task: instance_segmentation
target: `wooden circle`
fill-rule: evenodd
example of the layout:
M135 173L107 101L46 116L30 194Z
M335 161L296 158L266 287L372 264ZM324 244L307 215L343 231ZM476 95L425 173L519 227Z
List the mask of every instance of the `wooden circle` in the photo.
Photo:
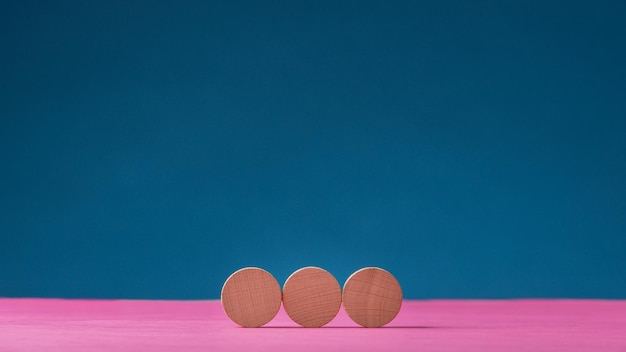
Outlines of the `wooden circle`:
M358 270L349 277L344 285L342 298L345 311L352 320L365 327L380 327L386 325L394 319L400 310L402 302L402 291L399 283L392 274L382 269L374 267L369 267Z
M238 270L229 277L224 284L221 294L221 301L224 311L231 320L242 327L259 327L269 322L275 317L279 310L281 303L281 291L280 286L276 279L268 272L262 269L253 267L249 267Z
M283 287L283 305L286 312L291 319L298 324L304 327L320 327L331 321L337 314L341 305L341 288L334 276L325 270L317 267L306 267L298 270L288 277Z

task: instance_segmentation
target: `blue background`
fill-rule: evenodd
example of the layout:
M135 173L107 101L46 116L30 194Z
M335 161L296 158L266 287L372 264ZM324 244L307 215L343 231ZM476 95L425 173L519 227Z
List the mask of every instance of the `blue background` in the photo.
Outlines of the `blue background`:
M181 299L217 298L227 275L244 266L260 266L272 272L281 283L296 269L310 264L325 267L342 282L354 271L365 266L382 266L397 276L408 298L598 297L626 299L626 4L622 1L409 1L405 2L333 1L227 2L203 1L61 1L55 2L3 1L0 7L0 164L0 296Z

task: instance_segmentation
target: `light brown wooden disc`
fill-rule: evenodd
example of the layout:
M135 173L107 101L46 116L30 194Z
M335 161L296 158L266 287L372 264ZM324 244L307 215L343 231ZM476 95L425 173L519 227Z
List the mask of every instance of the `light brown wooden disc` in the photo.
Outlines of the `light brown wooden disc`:
M344 286L342 299L344 308L349 317L358 324L367 327L380 327L386 325L394 319L400 310L402 303L402 291L399 283L392 274L382 269L374 267L367 267L359 270L352 274L347 280Z
M268 272L262 269L253 267L249 267L238 270L229 277L224 284L221 294L221 301L224 311L231 320L242 327L259 327L269 322L275 317L279 310L281 303L281 291L280 286L276 279Z
M294 272L286 281L283 287L283 304L285 311L292 320L303 327L320 327L328 323L335 317L339 310L341 305L341 289L339 284L332 274L323 269L316 267L305 267Z

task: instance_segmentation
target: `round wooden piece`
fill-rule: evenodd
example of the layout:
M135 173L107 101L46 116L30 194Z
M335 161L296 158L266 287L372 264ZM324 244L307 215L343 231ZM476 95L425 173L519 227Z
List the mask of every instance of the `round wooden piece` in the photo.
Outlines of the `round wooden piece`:
M221 294L221 301L224 311L231 320L242 327L259 327L269 322L275 317L279 310L281 303L281 291L280 286L276 279L268 272L262 269L253 267L249 267L238 270L229 277L224 284Z
M316 267L305 267L294 272L286 281L283 287L283 305L286 312L291 319L298 324L304 327L320 327L331 321L337 314L341 305L341 289L339 284L332 274L323 269Z
M374 267L369 267L358 270L347 279L343 289L343 305L346 312L351 319L360 325L367 327L380 327L386 325L394 319L400 310L402 302L402 291L399 283L392 274L382 269Z

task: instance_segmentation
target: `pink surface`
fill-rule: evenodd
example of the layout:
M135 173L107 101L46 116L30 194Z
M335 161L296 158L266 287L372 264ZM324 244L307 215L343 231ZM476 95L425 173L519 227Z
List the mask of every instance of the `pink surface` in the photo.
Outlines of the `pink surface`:
M387 327L375 329L357 327L343 311L326 327L309 329L297 327L281 309L278 316L266 327L250 329L236 327L224 314L219 301L106 301L27 299L0 299L0 352L21 351L229 351L372 351L376 350L405 351L626 351L626 301L566 300L456 301L405 301L397 318Z

